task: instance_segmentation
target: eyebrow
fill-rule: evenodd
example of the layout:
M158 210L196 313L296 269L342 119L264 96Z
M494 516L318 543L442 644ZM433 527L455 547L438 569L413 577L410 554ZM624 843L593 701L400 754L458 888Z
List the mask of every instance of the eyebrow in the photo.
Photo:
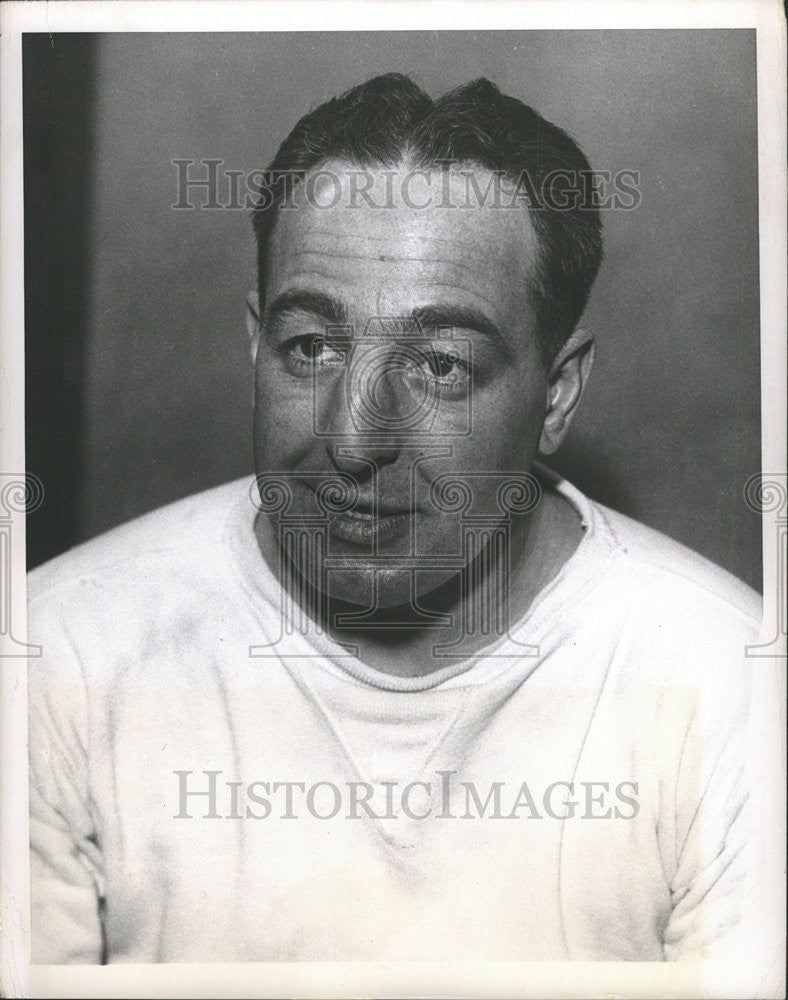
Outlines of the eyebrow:
M482 312L472 307L443 303L437 303L413 309L406 321L418 326L423 333L433 332L443 328L451 328L473 330L495 341L506 348L506 341L497 325ZM285 315L297 312L310 313L334 325L349 326L349 313L343 302L333 296L306 289L294 289L278 295L265 310L265 324L268 326Z
M411 314L411 319L420 326L423 332L432 331L442 328L458 328L476 331L496 341L505 346L505 340L498 326L483 313L472 307L443 304L442 303L415 308Z
M284 292L275 298L265 311L265 325L268 326L276 320L287 314L291 314L297 312L308 313L318 316L332 324L339 325L348 325L348 311L341 301L329 295L308 290L296 289Z

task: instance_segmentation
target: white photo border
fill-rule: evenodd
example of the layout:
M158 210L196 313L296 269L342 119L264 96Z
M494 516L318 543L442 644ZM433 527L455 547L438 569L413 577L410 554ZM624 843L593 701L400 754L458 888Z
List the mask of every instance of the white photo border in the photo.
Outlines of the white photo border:
M24 473L24 382L22 32L298 31L387 30L560 29L751 28L757 33L762 429L762 468L765 476L786 483L786 27L780 0L567 0L367 0L270 0L264 3L232 0L81 0L45 2L6 2L0 11L2 34L0 60L2 200L0 204L0 473L21 479ZM750 969L714 961L696 964L644 963L274 963L238 965L29 966L26 661L8 649L8 635L0 635L0 762L0 872L2 879L0 958L0 996L265 997L581 997L611 994L642 997L781 996L784 969L777 967L755 984ZM776 540L780 511L763 511L765 613L763 644L777 636L783 643L769 659L785 679L785 636L780 636L777 597L785 591L785 568ZM18 639L25 636L24 512L15 519L10 564L12 573L9 612ZM764 853L785 847L785 815L780 803L763 802ZM762 740L754 746L757 759L766 771L784 768L785 748L766 746ZM762 914L762 920L784 922L784 912Z

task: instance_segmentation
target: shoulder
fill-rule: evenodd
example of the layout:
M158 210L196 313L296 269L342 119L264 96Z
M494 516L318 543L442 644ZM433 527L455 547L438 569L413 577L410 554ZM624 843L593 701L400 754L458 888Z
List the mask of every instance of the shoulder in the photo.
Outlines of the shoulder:
M28 573L28 600L32 607L70 591L100 590L121 583L126 587L142 583L153 584L158 580L193 571L195 566L203 565L223 547L229 524L248 498L251 481L243 478L172 503L128 522L70 550Z
M659 532L600 505L591 504L599 530L612 539L613 557L607 584L619 605L621 649L626 648L621 683L645 683L670 688L695 688L704 692L704 702L713 707L720 726L730 713L738 719L747 701L753 678L752 662L747 659L747 647L757 642L762 618L761 596L736 577L690 549Z
M658 531L597 503L591 503L594 513L614 541L621 562L627 575L649 601L654 610L671 608L683 619L693 611L718 621L734 621L747 630L760 627L762 600L756 591L729 572L687 547Z
M160 508L77 547L31 572L28 581L28 637L43 650L41 656L30 661L31 684L40 681L47 688L77 690L83 684L94 692L131 673L139 680L167 675L171 680L203 669L206 656L246 607L243 576L238 557L239 549L251 551L254 513L249 491L254 482L251 478L230 483Z
M622 603L632 607L645 606L653 618L660 619L671 615L684 623L694 614L699 624L706 619L719 623L735 623L736 628L748 631L760 628L762 613L762 598L755 590L729 572L698 553L661 532L588 498L568 481L548 468L539 465L537 470L547 486L560 494L574 507L587 534L577 553L585 553L586 571L601 574L599 581L614 589Z
M585 537L566 568L582 581L587 598L580 603L572 619L585 636L595 637L609 645L614 672L620 684L697 687L728 694L733 703L748 685L753 673L746 648L757 643L762 621L762 601L760 595L734 575L666 535L588 498L558 474L546 469L546 482L575 507L585 527Z

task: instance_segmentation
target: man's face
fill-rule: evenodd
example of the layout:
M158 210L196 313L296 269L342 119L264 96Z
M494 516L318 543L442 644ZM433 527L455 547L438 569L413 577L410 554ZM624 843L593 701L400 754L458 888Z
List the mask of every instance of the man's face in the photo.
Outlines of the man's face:
M339 478L351 487L350 509L335 505L328 513L328 556L336 563L324 577L288 543L288 552L310 580L335 597L364 606L392 607L426 593L458 573L463 557L456 493L440 491L450 473L466 486L464 513L502 519L498 492L507 475L527 473L537 450L546 405L547 373L538 349L529 287L535 262L536 239L525 207L502 209L468 200L466 179L452 176L452 208L439 207L440 176L411 176L406 189L411 208L395 197L395 207L374 207L350 190L352 166L332 161L321 166L340 181L342 192L327 175L312 187L313 197L280 214L268 253L269 268L260 325L255 384L255 455L257 475L285 478L293 495L287 518L327 516L317 497L322 484ZM401 192L408 168L375 172L375 190ZM485 191L491 175L478 168L478 190ZM421 208L430 196L435 204Z

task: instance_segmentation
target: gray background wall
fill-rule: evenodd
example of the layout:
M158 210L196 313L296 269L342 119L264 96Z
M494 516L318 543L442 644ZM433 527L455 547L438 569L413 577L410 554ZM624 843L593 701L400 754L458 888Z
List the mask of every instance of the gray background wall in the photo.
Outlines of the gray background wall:
M251 373L243 322L244 293L254 285L254 249L248 214L237 210L176 211L176 158L221 159L229 170L263 168L300 114L376 72L408 72L433 95L483 74L573 134L596 169L640 171L642 202L636 211L605 212L606 259L584 321L598 336L597 368L569 440L554 464L591 495L683 541L758 587L760 580L760 523L742 502L742 486L760 466L755 33L743 31L490 32L123 35L28 37L25 50L28 361L28 464L48 485L46 504L30 520L32 562L166 502L251 471Z

